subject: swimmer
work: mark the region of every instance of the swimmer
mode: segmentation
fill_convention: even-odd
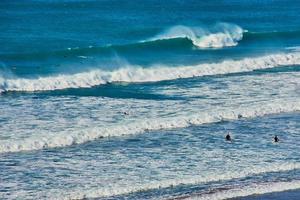
[[[229,133],[228,133],[225,138],[226,140],[227,141],[231,141],[231,137]]]
[[[277,135],[275,135],[274,140],[274,142],[279,142],[279,137],[278,139]]]

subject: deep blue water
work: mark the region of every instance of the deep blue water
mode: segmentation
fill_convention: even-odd
[[[82,199],[86,198],[107,199],[224,199],[253,195],[300,189],[300,114],[300,2],[285,0],[251,0],[171,1],[71,0],[58,1],[54,0],[4,1],[0,3],[0,199]],[[223,139],[228,132],[233,138],[233,142],[227,142]],[[275,135],[279,137],[279,143],[272,142]]]

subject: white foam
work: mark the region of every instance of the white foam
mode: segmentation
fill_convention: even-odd
[[[213,75],[253,71],[254,70],[270,68],[287,65],[295,65],[300,64],[300,53],[290,53],[288,54],[276,54],[253,58],[247,58],[239,60],[228,60],[218,63],[194,65],[195,66],[181,66],[177,67],[163,66],[155,66],[148,68],[143,68],[139,66],[134,66],[123,68],[113,71],[96,70],[70,75],[61,75],[46,77],[42,77],[34,79],[16,78],[8,78],[0,75],[0,93],[6,91],[37,91],[54,90],[70,88],[86,88],[111,82],[151,82],[181,78],[187,78],[197,76]]]
[[[0,141],[0,153],[12,152],[16,152],[30,150],[36,150],[46,148],[62,147],[74,144],[79,144],[98,139],[102,137],[118,136],[136,134],[142,133],[146,131],[153,130],[180,128],[207,123],[212,123],[224,120],[237,120],[239,115],[241,115],[246,118],[250,118],[260,116],[285,112],[289,112],[300,111],[300,101],[286,99],[288,100],[271,101],[241,106],[234,109],[230,108],[219,109],[207,111],[202,111],[201,113],[195,114],[172,117],[162,117],[154,119],[142,119],[129,123],[116,125],[112,124],[112,125],[82,129],[75,131],[67,131],[56,134],[44,133],[39,133],[39,135],[20,140]]]
[[[238,25],[226,23],[218,23],[213,29],[215,30],[209,30],[208,28],[200,27],[189,27],[181,25],[176,26],[172,27],[164,32],[148,40],[149,41],[161,40],[179,38],[186,38],[192,41],[193,45],[194,45],[200,48],[219,48],[231,46],[236,46],[241,39],[242,41],[244,30],[240,27]]]
[[[66,190],[54,189],[37,193],[34,195],[39,198],[54,199],[64,199],[62,200],[91,198],[108,197],[118,195],[122,195],[136,192],[156,189],[160,189],[182,185],[194,185],[218,181],[223,181],[257,175],[260,174],[274,172],[280,172],[294,170],[300,168],[300,163],[285,163],[284,164],[275,166],[273,165],[261,167],[248,167],[239,171],[233,172],[222,173],[222,175],[214,174],[207,176],[196,175],[194,176],[180,176],[175,179],[157,180],[148,181],[143,183],[138,183],[132,184],[128,183],[124,184],[120,183],[107,184],[101,187],[81,188],[74,188]],[[249,187],[233,189],[231,190],[218,192],[213,194],[209,194],[197,197],[193,197],[193,199],[222,199],[234,197],[245,196],[253,194],[263,194],[263,193],[296,189],[300,187],[300,181],[293,181],[289,182],[285,182],[257,185],[253,185]],[[18,196],[27,195],[26,193],[17,193]]]
[[[277,182],[265,183],[253,184],[249,186],[239,187],[234,188],[226,190],[224,190],[214,193],[196,196],[186,198],[182,198],[182,199],[189,200],[219,200],[231,198],[243,197],[253,195],[269,193],[287,191],[285,190],[290,190],[299,189],[300,187],[300,181],[298,180],[293,180],[295,181],[285,182]]]

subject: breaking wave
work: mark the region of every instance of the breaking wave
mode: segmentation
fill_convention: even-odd
[[[152,82],[182,78],[187,78],[199,76],[213,75],[246,72],[260,69],[264,69],[288,65],[295,65],[300,64],[300,53],[294,52],[296,53],[276,54],[253,58],[246,58],[239,60],[228,60],[218,63],[202,64],[191,66],[181,66],[177,67],[165,66],[153,66],[148,68],[144,68],[140,66],[134,66],[118,69],[114,71],[93,70],[88,72],[84,72],[75,74],[68,74],[31,79],[27,78],[6,77],[0,74],[0,93],[11,91],[25,91],[32,92],[37,91],[56,90],[72,88],[87,88],[103,84],[114,82]]]
[[[220,23],[211,29],[199,27],[189,27],[181,25],[175,26],[170,28],[164,32],[146,41],[150,41],[163,40],[178,38],[186,38],[192,41],[193,45],[200,48],[219,48],[231,46],[236,46],[241,39],[242,41],[244,30],[237,25],[233,24],[225,23]]]
[[[82,188],[75,188],[71,190],[66,190],[54,189],[37,193],[36,196],[43,199],[62,199],[66,200],[73,199],[99,198],[104,197],[109,197],[131,193],[171,187],[182,185],[192,185],[217,181],[224,181],[238,178],[242,178],[250,176],[273,172],[279,172],[295,170],[300,168],[299,163],[284,163],[286,164],[272,165],[261,167],[256,167],[246,168],[238,172],[228,172],[221,175],[214,174],[213,176],[205,176],[181,177],[181,179],[157,181],[150,181],[145,184],[127,184],[127,186],[118,186],[110,185],[106,187],[85,188],[83,191]],[[237,197],[248,196],[254,194],[262,194],[272,192],[277,192],[300,188],[300,181],[298,180],[287,182],[277,182],[254,184],[242,187],[232,189],[215,191],[215,193],[210,193],[199,196],[194,196],[190,197],[186,196],[182,197],[178,197],[175,199],[190,200],[218,200]],[[21,196],[19,193],[15,195]]]
[[[56,135],[45,133],[40,133],[40,137],[28,138],[20,140],[7,141],[0,141],[0,153],[15,152],[33,150],[37,150],[45,148],[49,148],[62,147],[77,144],[79,144],[105,137],[138,134],[149,131],[156,130],[188,127],[194,125],[200,125],[202,124],[219,122],[225,120],[237,120],[242,116],[245,118],[249,118],[285,112],[293,112],[300,111],[300,101],[294,100],[282,100],[280,101],[266,102],[243,106],[234,109],[230,108],[224,109],[218,109],[210,111],[206,111],[199,114],[193,114],[185,116],[180,116],[164,118],[148,119],[121,125],[113,125],[102,127],[96,127],[84,129],[76,131],[58,133]]]

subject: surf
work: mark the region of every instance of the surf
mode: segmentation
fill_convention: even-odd
[[[132,135],[139,134],[151,131],[170,129],[183,128],[191,126],[214,123],[232,120],[239,120],[240,116],[244,118],[250,118],[259,117],[272,114],[292,112],[296,112],[300,111],[300,102],[294,99],[283,99],[285,100],[269,101],[246,105],[242,105],[235,109],[231,107],[227,108],[218,108],[207,111],[203,111],[199,114],[193,113],[186,115],[181,115],[173,117],[146,119],[144,120],[135,120],[130,123],[122,124],[114,124],[101,127],[92,127],[70,132],[63,131],[55,134],[47,131],[41,131],[38,136],[32,136],[21,140],[17,139],[4,140],[0,141],[0,153],[27,151],[49,148],[63,147],[78,144],[80,144],[106,137],[118,137],[126,135]]]
[[[190,27],[182,25],[174,26],[161,33],[154,37],[144,41],[155,41],[172,39],[179,38],[185,38],[191,41],[193,45],[199,48],[220,48],[225,47],[236,46],[241,39],[242,41],[244,31],[240,26],[234,24],[226,23],[219,23],[214,26],[210,28],[204,27]]]
[[[244,168],[238,172],[232,172],[232,171],[222,174],[217,173],[205,175],[198,174],[193,176],[185,175],[184,176],[180,175],[180,179],[178,178],[163,180],[155,180],[132,185],[127,183],[128,187],[124,187],[124,185],[116,183],[112,185],[101,187],[86,188],[83,191],[81,187],[76,187],[71,190],[52,189],[36,193],[39,198],[56,199],[78,199],[93,198],[110,197],[154,190],[172,188],[185,185],[194,185],[219,181],[226,181],[234,179],[238,179],[275,172],[284,172],[294,170],[298,170],[300,167],[299,163],[287,163],[283,164],[270,164],[263,166],[256,166]],[[223,188],[218,191],[214,192],[211,191],[205,194],[178,197],[179,199],[198,200],[210,199],[217,200],[230,198],[247,196],[255,194],[263,194],[271,192],[277,192],[295,189],[300,189],[300,180],[294,180],[289,182],[283,181],[264,183],[253,183],[248,185],[225,189]]]

